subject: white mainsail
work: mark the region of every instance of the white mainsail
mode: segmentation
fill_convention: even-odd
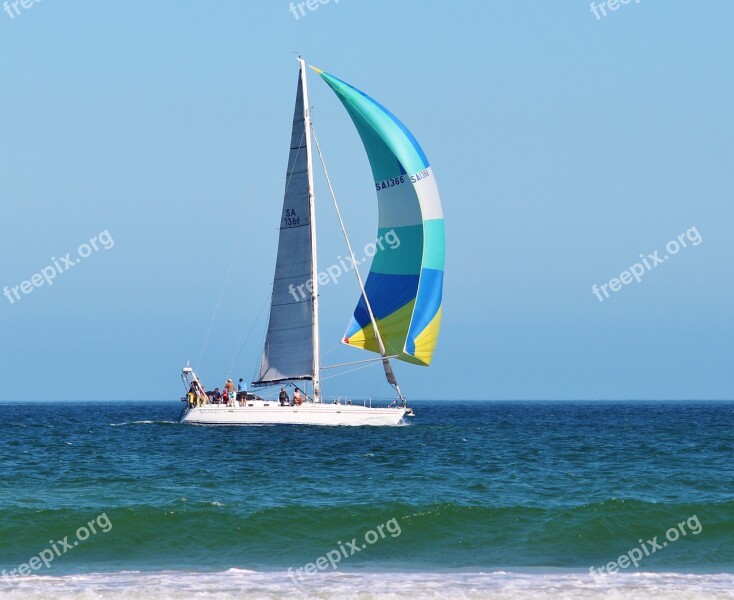
[[[318,396],[319,361],[317,292],[315,279],[316,264],[310,129],[310,124],[304,66],[301,62],[282,214],[268,330],[263,352],[258,384],[271,384],[293,380],[314,380],[314,397]]]

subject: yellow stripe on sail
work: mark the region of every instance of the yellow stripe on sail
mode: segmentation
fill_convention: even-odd
[[[377,320],[377,324],[388,355],[399,355],[403,353],[404,338],[413,313],[415,300],[411,301],[385,318]],[[371,322],[363,328],[348,338],[347,343],[354,346],[378,353],[380,352]],[[396,339],[401,340],[399,348],[391,345],[391,341]]]
[[[442,315],[442,306],[436,314],[427,327],[419,334],[415,340],[415,357],[424,365],[429,366],[431,362],[432,356],[437,343],[440,327]]]
[[[403,348],[389,347],[389,341],[394,334],[403,335],[406,330],[413,312],[415,300],[413,300],[386,318],[376,321],[382,338],[386,345],[386,352],[388,356],[396,356],[403,361],[422,366],[428,366],[430,363],[432,351],[436,343],[440,326],[441,315],[440,311],[425,330],[421,334],[416,341],[416,357],[406,353]],[[380,351],[371,322],[345,341],[348,345],[374,352],[379,355]]]

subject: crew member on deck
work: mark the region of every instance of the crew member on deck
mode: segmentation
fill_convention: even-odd
[[[197,407],[201,407],[203,405],[202,390],[200,386],[199,385],[195,385],[196,395],[196,403]]]
[[[290,404],[290,400],[287,391],[283,388],[282,387],[279,396],[280,405],[285,406]]]
[[[228,379],[225,385],[225,389],[227,393],[228,399],[228,406],[234,406],[236,398],[235,389],[234,383],[233,383],[232,379]]]
[[[247,387],[245,382],[240,377],[237,387],[238,398],[240,398],[240,403],[239,401],[240,406],[245,406],[247,398]]]

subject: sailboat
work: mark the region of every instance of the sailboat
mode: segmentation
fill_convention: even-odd
[[[249,425],[282,424],[395,426],[413,413],[399,387],[391,361],[396,360],[429,367],[440,330],[445,246],[443,212],[432,168],[414,136],[389,110],[358,89],[336,77],[311,66],[342,102],[358,131],[371,164],[379,205],[378,241],[391,233],[399,239],[399,245],[377,247],[366,282],[362,280],[311,120],[306,62],[298,57],[300,68],[268,326],[257,379],[252,384],[254,390],[295,386],[294,400],[272,400],[261,394],[240,392],[226,403],[214,403],[190,365],[183,369],[182,378],[187,394],[180,422],[204,425]],[[397,397],[387,406],[379,407],[340,398],[329,400],[322,396],[319,324],[319,281],[313,163],[315,145],[362,294],[342,341],[346,345],[375,353],[380,356],[336,366],[379,361]],[[310,387],[310,394],[297,386]]]

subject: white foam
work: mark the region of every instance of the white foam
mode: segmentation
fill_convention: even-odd
[[[0,581],[0,599],[82,598],[86,600],[149,599],[169,600],[206,598],[210,600],[302,598],[380,600],[409,598],[413,600],[420,598],[489,599],[525,598],[529,599],[602,598],[609,600],[636,598],[678,600],[734,598],[734,574],[633,573],[604,576],[594,579],[585,572],[559,572],[545,573],[500,571],[488,572],[401,573],[397,572],[342,572],[320,573],[296,583],[284,572],[260,572],[232,569],[222,573],[160,572],[125,572],[16,579],[10,583]]]

